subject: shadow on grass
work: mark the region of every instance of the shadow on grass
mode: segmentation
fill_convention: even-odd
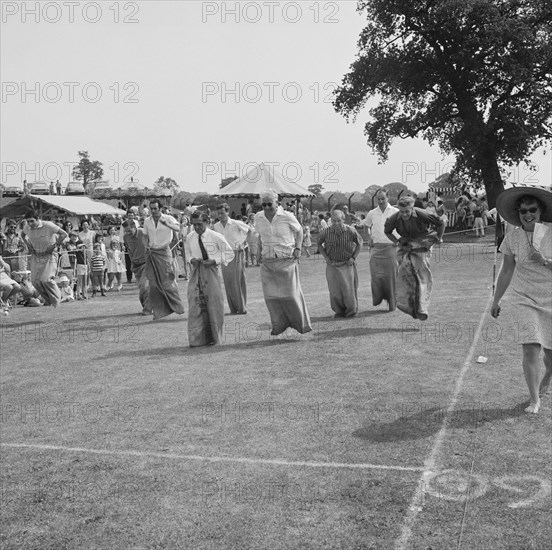
[[[135,313],[127,313],[112,315],[108,315],[92,316],[88,315],[71,318],[56,318],[55,316],[51,316],[46,319],[40,319],[36,318],[32,320],[21,322],[13,317],[9,320],[14,321],[10,323],[1,323],[6,326],[15,326],[22,327],[40,324],[52,324],[56,323],[65,324],[74,324],[78,323],[83,324],[96,322],[105,319],[113,320],[138,318],[142,318],[140,312]],[[40,311],[44,311],[41,308]]]
[[[422,404],[412,404],[401,411],[395,420],[389,423],[375,423],[356,430],[352,435],[358,438],[377,443],[392,442],[427,438],[438,432],[442,427],[446,412],[446,407],[437,406],[424,409]],[[457,409],[450,413],[447,422],[447,429],[463,429],[470,428],[474,429],[486,423],[508,419],[519,420],[524,419],[528,416],[524,411],[525,403],[516,405],[512,407],[493,407],[485,408],[483,402],[479,406]]]
[[[383,334],[397,332],[403,334],[409,332],[418,332],[418,329],[405,329],[401,327],[396,328],[384,327],[386,328],[363,327],[354,327],[350,328],[346,328],[323,331],[318,329],[315,333],[315,340],[326,341],[332,338],[345,338],[375,335],[378,334]]]
[[[276,337],[269,339],[259,339],[252,341],[238,341],[232,344],[224,344],[217,346],[204,346],[191,348],[187,346],[168,346],[161,348],[134,350],[126,352],[119,350],[113,354],[106,354],[98,359],[109,359],[119,357],[169,356],[174,357],[209,354],[226,353],[233,351],[245,351],[255,349],[270,347],[274,345],[303,343],[303,344],[312,342],[312,340],[302,340],[301,335],[297,334],[297,338],[284,338]],[[315,330],[312,334],[314,337],[314,341],[327,341],[331,338],[340,338],[364,336],[393,332],[406,332],[401,328],[379,328],[358,327],[354,328],[345,328],[337,330],[323,331]]]
[[[311,323],[322,322],[328,322],[332,321],[336,322],[341,321],[347,322],[348,321],[353,321],[356,319],[370,317],[375,316],[380,314],[391,313],[387,310],[369,310],[365,311],[362,311],[356,314],[356,316],[348,318],[335,318],[333,314],[328,316],[311,317]]]
[[[302,341],[298,339],[280,339],[269,341],[265,340],[246,343],[240,343],[228,345],[194,347],[184,346],[135,350],[124,353],[120,350],[112,354],[105,354],[97,359],[110,359],[120,357],[163,357],[177,357],[199,355],[222,353],[226,353],[233,350],[244,350],[260,348],[281,344],[298,343]]]

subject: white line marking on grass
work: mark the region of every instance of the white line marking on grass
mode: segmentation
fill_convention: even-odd
[[[443,443],[447,430],[447,426],[450,415],[456,406],[463,384],[464,378],[471,364],[477,344],[480,338],[485,322],[485,317],[493,298],[491,294],[485,306],[471,346],[469,350],[457,380],[453,395],[443,419],[441,427],[437,435],[429,456],[424,463],[424,469],[416,490],[409,507],[402,529],[401,534],[395,543],[395,550],[406,550],[410,538],[412,534],[412,530],[417,517],[423,506],[424,496],[428,483],[433,476],[436,470],[437,460],[437,456]]]
[[[1,443],[0,447],[46,450],[116,456],[129,456],[143,458],[158,458],[178,460],[237,463],[259,465],[299,466],[321,468],[362,469],[375,469],[393,471],[421,472],[425,467],[394,466],[363,463],[312,462],[306,461],[290,461],[275,459],[259,459],[240,457],[226,457],[191,455],[185,455],[170,453],[143,451],[96,449],[35,444]]]

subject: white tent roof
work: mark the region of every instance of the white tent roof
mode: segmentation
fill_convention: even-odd
[[[261,164],[253,167],[244,175],[231,183],[216,194],[221,196],[248,197],[254,195],[259,196],[268,189],[274,189],[280,196],[313,196],[313,194],[298,184],[288,180],[278,171],[274,167]]]
[[[95,201],[87,197],[81,196],[34,195],[29,195],[21,197],[7,205],[0,208],[0,216],[13,215],[21,215],[31,208],[31,201],[41,202],[49,207],[54,207],[75,215],[101,215],[105,214],[120,215],[126,214],[125,211],[99,201]]]

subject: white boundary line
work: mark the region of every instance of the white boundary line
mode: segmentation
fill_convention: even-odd
[[[447,426],[450,415],[456,406],[463,384],[464,378],[472,362],[476,346],[480,338],[483,328],[486,315],[493,298],[492,294],[489,297],[484,309],[476,332],[471,346],[469,350],[457,380],[453,395],[443,419],[441,427],[437,435],[429,456],[424,463],[424,469],[419,481],[417,488],[411,502],[404,522],[402,528],[400,537],[396,541],[394,546],[395,550],[406,550],[410,538],[412,534],[412,530],[417,518],[418,514],[423,508],[425,490],[432,475],[436,471],[437,458],[447,432]]]
[[[101,455],[138,457],[143,458],[156,458],[189,461],[201,461],[217,463],[235,463],[255,465],[267,465],[320,468],[333,468],[367,470],[373,469],[378,470],[416,472],[424,471],[424,467],[416,466],[393,466],[363,463],[312,462],[306,461],[289,461],[277,459],[260,459],[241,457],[226,457],[191,455],[185,455],[170,453],[124,450],[92,449],[88,448],[33,444],[3,443],[0,446],[6,448],[16,448],[77,453],[85,453]]]

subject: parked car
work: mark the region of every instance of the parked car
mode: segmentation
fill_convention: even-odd
[[[23,189],[16,186],[9,186],[4,188],[3,192],[3,196],[8,197],[18,197],[23,195]]]
[[[65,192],[66,195],[85,195],[85,190],[83,185],[79,182],[69,182],[66,187]]]
[[[39,195],[49,195],[50,193],[50,186],[48,183],[44,182],[35,182],[31,184],[30,185],[30,194]]]
[[[90,194],[94,197],[107,197],[111,195],[114,191],[109,182],[105,180],[98,180],[89,184]]]

